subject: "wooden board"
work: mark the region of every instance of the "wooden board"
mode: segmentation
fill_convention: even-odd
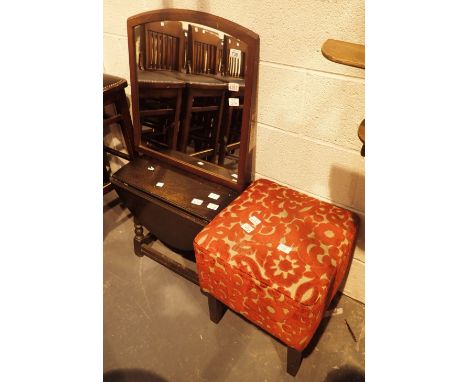
[[[334,62],[346,65],[364,69],[365,67],[365,47],[364,45],[347,42],[338,40],[329,39],[325,41],[322,47],[322,54],[328,59]]]

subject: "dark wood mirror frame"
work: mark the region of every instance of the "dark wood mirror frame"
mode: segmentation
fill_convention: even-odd
[[[170,164],[207,179],[241,192],[253,179],[252,167],[253,157],[253,150],[255,143],[255,132],[252,127],[256,118],[256,106],[259,52],[259,35],[229,20],[204,12],[180,9],[164,9],[146,12],[130,17],[127,22],[132,107],[135,145],[137,151]],[[184,21],[204,25],[211,28],[219,30],[244,42],[248,47],[245,57],[245,75],[244,104],[243,108],[237,184],[227,177],[222,175],[222,171],[217,172],[196,166],[179,159],[149,148],[141,144],[141,129],[139,107],[139,94],[137,76],[137,65],[134,28],[141,24],[161,21]]]

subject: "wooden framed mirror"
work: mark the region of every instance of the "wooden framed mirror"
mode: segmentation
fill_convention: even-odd
[[[259,54],[259,35],[235,23],[217,16],[197,11],[177,9],[164,9],[142,13],[128,18],[127,24],[134,137],[136,151],[241,192],[253,179],[252,169],[254,138],[253,123],[255,119]]]

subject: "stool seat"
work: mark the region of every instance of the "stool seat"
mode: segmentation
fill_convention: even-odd
[[[316,199],[265,179],[256,181],[197,235],[194,244],[201,289],[276,337],[290,347],[301,351],[307,346],[319,324],[328,305],[334,296],[346,273],[354,246],[358,225],[358,217],[350,211]]]
[[[124,79],[120,77],[112,75],[106,74],[104,72],[103,77],[103,88],[104,96],[108,93],[110,92],[119,90],[124,88],[127,87],[127,81]]]
[[[127,87],[127,81],[123,78],[108,74],[103,73],[103,128],[104,136],[109,130],[110,126],[116,124],[120,126],[124,140],[127,153],[113,147],[109,147],[105,143],[103,148],[104,160],[103,166],[104,168],[104,181],[103,190],[104,194],[112,190],[113,188],[110,182],[110,164],[106,154],[110,154],[127,160],[131,160],[137,155],[134,149],[133,132],[133,128],[128,105],[125,93],[125,87]]]

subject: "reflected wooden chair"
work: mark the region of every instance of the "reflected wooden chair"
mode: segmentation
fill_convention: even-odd
[[[231,77],[232,80],[239,79],[242,83],[245,75],[245,57],[247,49],[247,45],[243,42],[231,36],[225,34],[223,44],[223,57],[222,70],[223,76],[227,77]]]
[[[244,79],[245,69],[245,58],[247,49],[247,45],[241,41],[230,36],[224,35],[223,49],[222,80],[228,82],[238,84],[239,91],[228,91],[225,102],[219,142],[219,146],[218,165],[225,165],[225,159],[228,157],[237,161],[239,157],[234,154],[240,146],[240,132],[242,124],[242,119],[243,103],[245,83]]]
[[[139,66],[142,70],[138,71],[139,102],[142,130],[142,139],[147,144],[157,149],[165,148],[176,149],[180,118],[183,93],[185,83],[171,74],[181,71],[184,65],[185,49],[185,35],[181,23],[173,21],[145,23],[140,33]]]
[[[175,150],[177,145],[183,94],[185,83],[164,72],[140,71],[138,77],[140,119],[142,128],[142,140],[148,145],[156,149],[165,148]]]
[[[112,185],[110,182],[110,169],[108,169],[108,159],[106,153],[128,160],[133,159],[136,155],[134,147],[132,122],[130,117],[129,108],[124,90],[127,85],[127,81],[122,78],[104,73],[103,78],[103,130],[114,124],[120,125],[127,153],[105,145],[103,149],[104,155],[103,168],[104,166],[104,183],[103,190],[104,194],[112,190]]]
[[[227,95],[224,103],[223,120],[220,131],[219,138],[219,142],[218,165],[225,165],[226,158],[229,158],[238,161],[239,158],[236,152],[240,147],[242,120],[244,93],[244,85],[239,86],[239,91],[227,91]],[[229,104],[236,100],[238,100],[236,105],[232,104]]]
[[[215,163],[217,158],[219,134],[222,119],[227,83],[214,77],[221,71],[222,42],[218,35],[206,29],[189,24],[188,28],[187,55],[187,73],[179,78],[184,80],[186,84],[184,103],[185,107],[181,134],[179,138],[179,150],[192,156],[203,158]],[[193,143],[193,147],[189,153],[190,143]]]
[[[186,83],[184,102],[185,108],[181,132],[179,136],[179,151],[183,152],[196,157],[205,158],[215,164],[218,151],[217,143],[219,139],[219,134],[222,118],[227,84],[211,77],[196,75],[187,75],[185,78]],[[188,152],[189,142],[193,142],[193,152]]]

